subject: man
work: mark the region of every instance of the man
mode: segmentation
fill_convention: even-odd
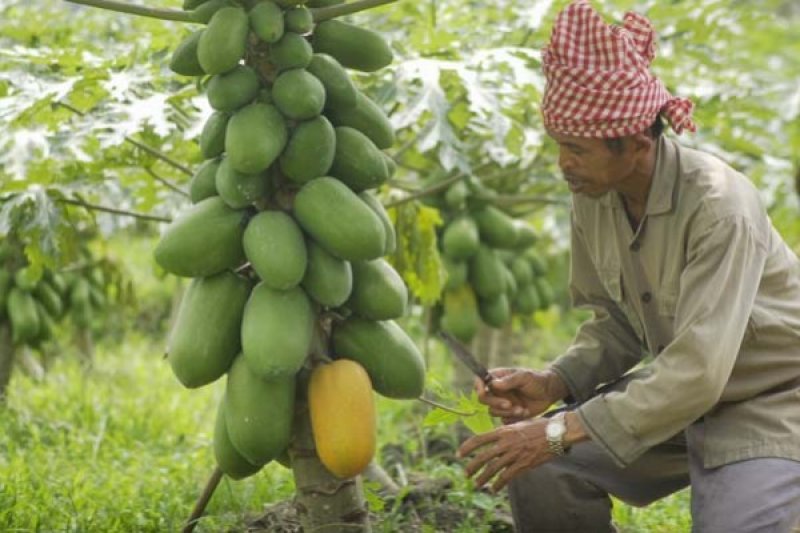
[[[610,494],[634,505],[645,505],[691,484],[693,531],[715,533],[789,532],[800,518],[800,262],[775,231],[750,181],[713,156],[689,149],[662,135],[662,116],[677,133],[694,129],[690,101],[672,97],[648,69],[654,54],[654,32],[647,18],[628,13],[622,26],[608,26],[586,0],[577,0],[560,12],[542,59],[547,83],[543,101],[544,126],[560,148],[559,163],[573,196],[570,291],[575,305],[591,309],[595,316],[581,326],[570,348],[546,370],[496,369],[489,389],[477,383],[479,397],[506,425],[464,441],[458,453],[470,457],[466,470],[479,487],[493,480],[494,491],[508,485],[518,532],[612,532]],[[573,407],[564,414],[537,418],[551,405],[562,400]]]

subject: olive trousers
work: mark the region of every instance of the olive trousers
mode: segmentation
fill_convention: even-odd
[[[509,483],[509,493],[516,532],[521,533],[604,533],[616,531],[611,518],[611,495],[633,506],[644,506],[685,487],[691,486],[692,533],[800,533],[800,462],[775,458],[761,458],[742,461],[711,469],[703,468],[703,423],[696,423],[677,436],[653,448],[627,467],[621,468],[597,445],[589,440],[573,446],[566,455],[524,473]]]

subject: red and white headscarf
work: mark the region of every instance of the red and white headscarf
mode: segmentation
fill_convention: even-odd
[[[649,67],[655,55],[655,32],[649,20],[642,15],[630,12],[625,15],[623,26],[608,25],[586,0],[575,0],[558,15],[552,33],[550,43],[543,51],[543,66],[547,83],[543,99],[542,110],[545,126],[556,133],[583,137],[610,138],[636,134],[648,128],[661,112],[676,133],[680,134],[685,128],[695,132],[696,128],[691,118],[693,107],[691,100],[672,97],[662,82],[650,72]]]

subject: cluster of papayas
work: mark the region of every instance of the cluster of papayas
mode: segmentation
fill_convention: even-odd
[[[491,203],[496,193],[476,179],[468,177],[449,185],[428,202],[440,209],[444,220],[438,241],[447,276],[444,292],[436,311],[439,327],[465,342],[469,342],[476,334],[481,323],[493,328],[501,328],[510,323],[514,315],[524,316],[550,306],[554,292],[545,277],[547,266],[535,247],[537,236],[533,227],[525,221],[514,218]]]
[[[77,327],[88,328],[94,312],[106,308],[109,302],[106,291],[108,285],[104,268],[98,263],[65,270],[60,272],[47,269],[34,268],[27,263],[20,248],[5,244],[0,246],[0,323],[6,322],[10,325],[13,343],[37,348],[52,337],[55,324],[69,317]]]
[[[380,34],[337,20],[315,21],[314,9],[338,2],[328,0],[188,1],[183,5],[208,25],[187,37],[175,51],[170,66],[178,74],[202,77],[212,112],[198,140],[204,160],[189,183],[192,204],[164,232],[154,252],[156,262],[168,272],[191,279],[168,340],[167,357],[178,380],[188,388],[200,387],[227,375],[226,391],[218,412],[214,440],[215,457],[222,471],[236,480],[253,474],[270,461],[285,457],[291,434],[296,396],[309,399],[313,431],[321,461],[335,474],[346,478],[358,474],[373,456],[375,432],[372,390],[393,398],[416,398],[423,390],[425,364],[415,344],[393,320],[405,315],[408,293],[400,276],[383,257],[395,248],[394,226],[371,190],[386,182],[394,171],[393,160],[383,151],[394,143],[394,132],[383,110],[353,84],[347,68],[373,72],[391,63],[392,53]],[[311,357],[313,340],[329,334],[333,353]],[[358,448],[338,436],[351,434],[366,440]],[[320,318],[336,316],[328,332]],[[311,379],[298,379],[311,368]]]

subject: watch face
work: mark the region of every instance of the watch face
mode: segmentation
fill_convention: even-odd
[[[552,438],[557,438],[561,436],[565,431],[565,427],[563,423],[559,421],[551,421],[546,427],[546,433],[547,437]]]

